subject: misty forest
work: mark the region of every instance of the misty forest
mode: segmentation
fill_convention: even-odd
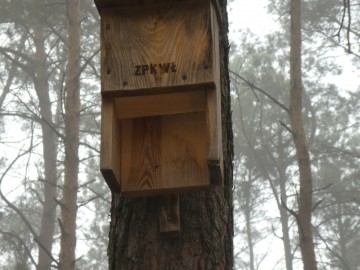
[[[317,269],[360,270],[360,7],[359,0],[265,0],[267,14],[274,24],[273,30],[260,34],[249,27],[239,27],[235,19],[243,14],[235,5],[238,0],[219,1],[224,14],[222,22],[222,54],[227,72],[228,95],[231,105],[225,123],[232,123],[232,133],[227,133],[225,146],[233,147],[226,156],[232,163],[224,188],[212,196],[210,191],[184,195],[181,207],[203,222],[193,226],[192,233],[186,230],[192,219],[184,214],[184,231],[179,240],[162,240],[156,244],[130,226],[121,226],[120,217],[122,213],[129,220],[148,220],[146,212],[129,215],[125,208],[136,210],[142,207],[156,207],[156,199],[130,201],[111,193],[99,169],[101,113],[100,73],[100,17],[93,0],[0,0],[0,270],[97,269],[217,269],[276,270]],[[148,239],[147,245],[162,246],[169,258],[158,257],[158,262],[149,261],[149,250],[142,252],[139,247],[127,246],[118,239]],[[201,242],[204,250],[194,252],[191,241]],[[213,208],[216,215],[223,215],[220,221],[210,215]],[[124,253],[119,264],[115,258],[119,252]],[[206,225],[217,231],[207,235]],[[125,234],[118,238],[118,233],[124,230]],[[190,202],[200,200],[200,206]],[[219,237],[221,245],[214,242]],[[227,28],[230,34],[227,42]],[[226,11],[230,14],[227,22]]]

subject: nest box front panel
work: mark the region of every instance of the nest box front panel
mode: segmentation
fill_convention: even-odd
[[[207,156],[209,149],[209,144],[205,122],[205,112],[190,113],[160,116],[145,117],[121,120],[121,152],[120,163],[121,193],[132,196],[149,195],[167,192],[176,192],[201,188],[206,187],[210,184],[207,160]]]
[[[214,20],[210,4],[202,1],[198,2],[191,2],[165,3],[135,7],[113,8],[105,8],[101,10],[101,72],[102,94],[122,94],[130,91],[153,90],[168,90],[181,86],[182,90],[186,87],[198,88],[202,85],[208,88],[215,88],[214,75],[213,39],[212,35]]]

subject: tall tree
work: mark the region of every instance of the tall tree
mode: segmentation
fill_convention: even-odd
[[[317,270],[317,265],[314,248],[313,235],[313,230],[311,221],[313,204],[312,203],[313,184],[309,151],[308,144],[305,132],[302,111],[303,107],[302,104],[303,96],[301,52],[301,0],[291,0],[290,14],[291,18],[290,55],[290,120],[292,133],[296,151],[296,156],[299,170],[300,192],[298,200],[298,213],[294,213],[298,225],[299,241],[304,267],[305,270]]]
[[[59,262],[59,270],[68,270],[75,269],[76,228],[77,206],[78,179],[79,165],[79,140],[80,118],[80,75],[81,71],[80,62],[80,0],[67,1],[68,33],[68,56],[66,77],[65,92],[66,96],[65,101],[65,162],[64,166],[65,172],[64,176],[63,197],[61,205],[61,219],[60,223],[61,231],[61,236]]]
[[[220,52],[221,66],[222,116],[223,123],[224,180],[224,187],[214,187],[206,191],[181,194],[180,200],[181,231],[178,238],[166,238],[159,233],[158,220],[161,200],[157,197],[131,199],[113,193],[112,203],[109,248],[108,247],[110,269],[233,269],[233,246],[232,242],[233,232],[232,203],[232,140],[230,107],[229,82],[227,71],[228,61],[228,54],[226,0],[219,1],[222,15]]]
[[[39,100],[40,112],[43,119],[41,124],[43,136],[44,174],[44,199],[43,210],[39,240],[39,252],[38,269],[40,270],[51,269],[52,257],[51,259],[53,238],[55,228],[55,222],[57,202],[56,204],[57,190],[56,191],[57,180],[57,137],[53,129],[53,116],[51,110],[52,104],[50,98],[50,91],[47,78],[48,74],[46,66],[47,61],[47,57],[45,49],[45,39],[43,31],[44,19],[44,12],[45,6],[39,2],[36,8],[34,27],[34,44],[36,49],[34,67],[34,85]]]
[[[274,220],[266,225],[267,230],[263,238],[269,241],[270,237],[281,238],[284,248],[286,269],[291,270],[293,262],[293,251],[290,227],[291,223],[291,218],[282,204],[293,204],[290,190],[291,176],[289,168],[293,165],[295,159],[292,153],[291,137],[283,125],[283,119],[287,118],[288,109],[284,105],[289,93],[283,90],[289,87],[285,72],[282,67],[286,65],[287,55],[279,53],[285,44],[280,43],[283,38],[276,35],[270,35],[261,43],[253,44],[250,33],[245,33],[243,43],[238,47],[241,53],[233,58],[231,69],[232,81],[232,91],[234,99],[233,107],[236,152],[235,160],[240,160],[239,170],[247,170],[253,179],[253,187],[252,194],[256,207],[250,210],[252,215],[259,211],[263,211],[255,220]],[[259,262],[264,261],[265,251],[255,248],[255,255]],[[265,211],[267,205],[275,204],[279,211],[274,219],[275,211],[269,212]],[[245,203],[246,195],[239,196],[235,193],[235,205]],[[236,189],[243,189],[244,175],[235,185]],[[253,222],[249,224],[255,232],[259,232],[259,223]],[[264,241],[259,240],[258,245],[264,246]],[[255,233],[252,238],[259,237],[259,233]],[[250,81],[256,81],[256,85]]]
[[[10,47],[0,47],[1,54],[9,60],[22,71],[22,74],[27,74],[21,79],[24,87],[32,83],[28,81],[32,81],[38,101],[38,107],[32,106],[33,102],[25,106],[32,118],[39,122],[41,126],[43,141],[44,172],[40,179],[42,180],[44,193],[39,196],[43,198],[43,211],[42,215],[39,235],[34,231],[34,238],[37,242],[39,251],[37,269],[50,269],[51,264],[54,260],[51,254],[52,250],[53,237],[55,228],[56,200],[57,168],[57,137],[54,131],[55,124],[54,120],[55,118],[52,112],[52,103],[50,91],[49,80],[50,75],[47,69],[49,55],[46,52],[46,34],[43,33],[47,27],[46,22],[46,18],[48,11],[48,7],[43,2],[35,1],[6,1],[2,3],[1,16],[1,21],[8,24],[9,30],[13,36],[26,36],[30,38],[27,41],[34,50],[27,45],[27,50],[19,53],[15,51]],[[19,9],[27,11],[21,17],[17,16]]]

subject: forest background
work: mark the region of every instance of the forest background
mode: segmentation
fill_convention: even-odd
[[[65,1],[1,0],[0,19],[0,141],[0,269],[45,269],[50,266],[58,267],[67,255],[66,245],[76,249],[76,269],[107,269],[107,249],[111,195],[99,171],[100,84],[99,79],[99,17],[93,1],[68,1],[78,5],[70,6]],[[288,117],[284,108],[288,106],[290,82],[289,48],[290,32],[289,1],[270,0],[261,2],[251,11],[245,11],[252,1],[229,1],[230,35],[230,68],[235,154],[234,165],[235,269],[302,269],[295,217],[292,213],[297,209],[299,186],[294,146]],[[303,113],[311,158],[314,183],[313,190],[313,228],[318,265],[319,269],[338,269],[355,270],[360,268],[360,145],[360,101],[360,2],[352,0],[308,0],[303,2],[302,40],[304,104]],[[63,233],[76,225],[76,242],[67,243]]]

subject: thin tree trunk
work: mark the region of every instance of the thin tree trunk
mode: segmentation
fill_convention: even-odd
[[[244,189],[243,195],[245,196],[245,212],[244,214],[245,218],[246,230],[247,238],[249,253],[249,260],[250,270],[255,270],[255,265],[254,246],[252,236],[253,235],[252,228],[251,219],[251,215],[252,207],[251,202],[252,182],[253,182],[251,174],[251,170],[249,170],[249,172],[248,181],[243,185],[246,185]]]
[[[313,237],[313,233],[311,221],[312,211],[312,177],[309,153],[302,115],[302,82],[301,59],[301,0],[291,0],[291,14],[290,67],[291,86],[290,93],[290,118],[297,158],[299,170],[300,186],[300,192],[298,201],[299,209],[296,216],[299,234],[299,241],[302,257],[303,264],[305,270],[317,270],[317,265],[314,248]]]
[[[343,263],[344,269],[349,269],[351,268],[347,265],[348,261],[348,254],[346,245],[348,244],[346,240],[345,233],[346,235],[346,230],[344,227],[343,214],[344,216],[343,206],[340,200],[337,197],[336,201],[337,207],[337,224],[339,237],[339,241],[340,255],[342,259],[341,261],[342,265]]]
[[[286,268],[288,270],[293,270],[293,259],[289,231],[289,213],[283,205],[287,205],[286,179],[286,171],[287,165],[283,162],[285,161],[284,152],[284,146],[283,141],[282,130],[279,130],[278,137],[278,144],[277,148],[278,156],[278,168],[280,188],[280,195],[282,204],[279,208],[280,212],[280,218],[282,230],[282,239],[284,248]]]
[[[65,171],[64,178],[63,197],[61,207],[61,219],[60,223],[61,229],[60,255],[59,270],[68,270],[75,269],[76,226],[77,206],[78,177],[79,163],[78,151],[79,147],[80,102],[80,11],[80,0],[67,1],[67,12],[69,21],[68,34],[68,60],[66,76],[67,76],[65,88],[66,92],[65,107]]]
[[[108,252],[109,258],[109,269],[114,270],[127,269],[125,270],[138,269],[160,270],[171,269],[195,269],[202,270],[213,269],[233,269],[233,245],[232,241],[233,235],[232,192],[232,126],[230,108],[229,81],[228,72],[228,56],[226,0],[221,0],[221,5],[223,22],[221,26],[222,40],[220,46],[222,98],[222,108],[224,160],[224,187],[214,187],[205,191],[180,194],[180,209],[181,231],[179,236],[175,238],[164,237],[159,231],[159,218],[161,197],[149,197],[132,199],[123,197],[117,194],[113,194],[112,202]]]
[[[38,270],[50,270],[52,261],[51,255],[54,231],[55,227],[56,207],[57,206],[56,201],[57,169],[56,165],[57,157],[57,138],[52,128],[51,127],[53,123],[52,117],[50,96],[49,95],[49,87],[47,79],[45,43],[45,39],[43,35],[42,28],[41,16],[38,16],[34,28],[34,42],[36,50],[34,63],[35,63],[36,78],[34,80],[35,89],[38,97],[41,116],[43,120],[41,126],[42,130],[43,144],[44,174],[44,193],[43,210],[39,238],[38,240],[39,244]]]
[[[288,270],[292,270],[293,268],[293,257],[291,249],[291,245],[289,231],[289,216],[287,210],[281,206],[280,211],[280,217],[282,229],[282,238],[284,249],[285,257],[286,269]],[[286,204],[286,199],[284,201]],[[284,198],[286,197],[281,197]]]

